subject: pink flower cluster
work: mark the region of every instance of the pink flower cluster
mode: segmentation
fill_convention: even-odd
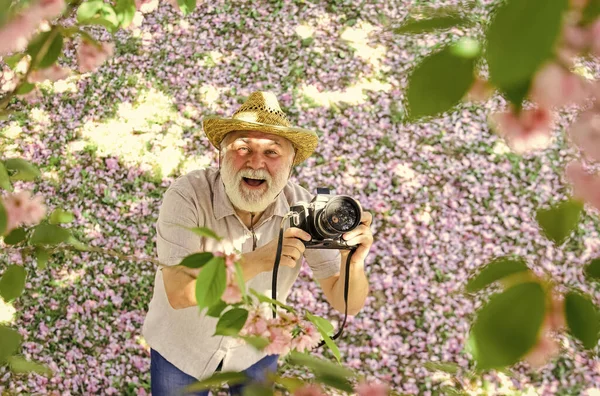
[[[66,8],[66,4],[64,0],[42,0],[35,2],[25,10],[22,11],[6,23],[0,30],[0,57],[13,52],[23,51],[26,48],[29,41],[42,21],[54,19],[62,14]]]
[[[114,49],[114,44],[105,42],[97,45],[86,40],[81,40],[77,52],[77,57],[79,65],[79,71],[83,73],[96,71],[105,61],[113,55]]]
[[[389,396],[389,387],[385,384],[373,382],[363,382],[358,384],[355,390],[357,396]],[[307,384],[295,390],[293,394],[295,396],[327,396],[322,387],[316,384]]]
[[[546,365],[552,359],[558,355],[559,351],[559,345],[554,335],[561,331],[565,326],[566,322],[565,318],[564,297],[552,292],[549,304],[537,344],[532,349],[523,359],[530,364],[534,368],[540,368]]]
[[[570,105],[581,105],[594,96],[598,100],[598,84],[595,88],[592,83],[570,70],[575,66],[575,58],[585,54],[600,55],[600,19],[586,27],[579,26],[579,3],[572,3],[575,17],[566,18],[557,52],[557,59],[544,64],[535,75],[527,98],[537,107],[518,114],[512,108],[509,112],[494,114],[491,118],[494,130],[507,141],[508,145],[515,151],[519,153],[546,148],[550,141],[553,124],[551,120],[553,110]],[[593,157],[599,157],[600,148],[594,140],[597,134],[595,117],[585,112],[569,132],[573,140],[582,150],[594,153]]]
[[[30,83],[42,82],[48,80],[52,81],[56,81],[61,80],[67,78],[71,74],[71,70],[68,68],[64,68],[56,64],[54,64],[48,68],[35,70],[29,75],[28,79]]]
[[[40,222],[46,214],[46,208],[43,202],[43,198],[39,196],[31,198],[31,191],[21,191],[16,193],[10,194],[2,198],[2,203],[7,213],[7,228],[4,234],[8,234],[9,232],[23,224],[30,225],[34,225]]]
[[[266,338],[270,342],[263,352],[270,354],[286,355],[292,350],[303,352],[310,350],[318,344],[320,340],[320,334],[316,328],[312,323],[305,321],[293,314],[285,312],[279,312],[277,318],[265,318],[258,309],[251,311],[244,327],[240,333],[243,336],[254,336]]]

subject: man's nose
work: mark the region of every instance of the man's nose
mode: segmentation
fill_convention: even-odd
[[[259,153],[253,152],[248,155],[247,160],[247,164],[250,168],[255,169],[260,169],[265,167],[265,165],[264,156]]]

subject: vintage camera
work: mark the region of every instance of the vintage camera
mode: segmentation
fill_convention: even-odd
[[[350,246],[343,240],[342,235],[354,229],[360,224],[362,215],[362,209],[358,201],[348,196],[342,195],[331,195],[328,188],[317,188],[317,194],[310,203],[300,202],[289,208],[294,214],[291,218],[290,222],[291,226],[299,228],[309,233],[312,237],[312,241],[303,241],[307,249],[336,249],[353,250],[358,246]]]

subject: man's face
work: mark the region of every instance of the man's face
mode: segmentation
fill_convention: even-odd
[[[255,131],[232,132],[225,137],[223,150],[222,169],[221,173],[226,192],[234,206],[239,209],[250,212],[262,212],[272,203],[281,190],[285,187],[293,160],[294,152],[292,144],[288,140],[278,136]]]

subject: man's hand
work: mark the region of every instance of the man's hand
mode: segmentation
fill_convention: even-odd
[[[342,238],[351,246],[358,246],[352,256],[351,261],[351,265],[363,264],[369,252],[373,242],[373,235],[370,227],[373,219],[371,213],[366,211],[362,212],[361,223],[357,228],[347,233],[343,234]],[[344,263],[350,251],[346,250],[342,250],[342,255]]]
[[[249,280],[261,272],[271,271],[274,266],[277,250],[278,236],[267,244],[243,255],[244,260],[242,265],[245,280]],[[305,250],[305,246],[302,240],[309,241],[311,238],[310,234],[296,227],[290,227],[283,233],[282,248],[280,266],[285,266],[293,268],[297,265],[297,261],[301,258]]]

